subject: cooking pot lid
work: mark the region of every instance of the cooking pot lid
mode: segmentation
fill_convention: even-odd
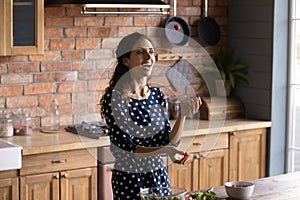
[[[167,22],[165,28],[165,32],[166,36],[170,43],[178,45],[183,45],[187,43],[189,38],[190,34],[189,26],[187,24],[182,18],[178,17],[171,17]]]

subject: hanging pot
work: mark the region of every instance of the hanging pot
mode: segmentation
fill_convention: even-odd
[[[216,21],[212,18],[208,16],[208,0],[205,0],[204,9],[204,17],[199,21],[198,26],[198,34],[200,39],[205,43],[212,46],[217,44],[220,39],[220,28]]]
[[[186,44],[188,42],[190,35],[190,30],[189,26],[185,21],[185,20],[179,17],[175,16],[173,16],[167,20],[165,27],[165,32],[166,36],[170,43],[181,46]]]

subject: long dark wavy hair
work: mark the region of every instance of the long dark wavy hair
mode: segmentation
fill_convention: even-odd
[[[133,47],[136,42],[137,41],[141,39],[145,39],[151,42],[152,44],[152,41],[146,36],[137,32],[135,32],[131,34],[126,36],[120,41],[116,50],[117,64],[113,73],[112,77],[109,82],[109,86],[105,89],[105,91],[101,99],[100,100],[100,112],[103,119],[105,116],[103,104],[105,94],[109,92],[115,88],[118,82],[129,70],[127,66],[123,64],[123,59],[125,58],[129,58],[131,53],[133,49]],[[117,85],[121,85],[123,84],[119,84]]]

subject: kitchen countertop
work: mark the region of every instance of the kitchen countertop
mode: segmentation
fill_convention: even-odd
[[[15,136],[7,138],[2,138],[15,144],[19,145],[23,147],[22,156],[42,153],[46,153],[79,149],[88,148],[107,146],[110,144],[109,138],[108,136],[102,137],[99,139],[93,139],[83,136],[68,132],[62,129],[59,133],[42,133],[38,131],[33,132],[31,136]],[[229,132],[236,131],[259,128],[264,128],[271,127],[271,121],[264,121],[245,119],[236,119],[224,121],[212,121],[192,119],[187,119],[185,123],[184,130],[181,137],[186,137],[198,135],[213,134],[221,132]],[[175,123],[172,120],[171,123]]]
[[[300,197],[300,172],[293,172],[295,173],[291,173],[274,176],[269,177],[251,181],[249,181],[255,184],[253,194],[250,199],[253,200],[265,200],[269,199],[274,200],[298,200]],[[225,199],[229,199],[226,193],[225,188],[224,186],[214,187],[214,191],[217,195],[217,196]]]
[[[68,132],[62,129],[62,130],[56,133],[43,133],[38,131],[34,131],[31,135],[27,136],[14,136],[9,138],[5,138],[5,140],[10,141],[15,144],[19,145],[23,147],[22,156],[42,153],[46,153],[62,151],[73,150],[87,148],[91,148],[104,146],[108,146],[110,143],[108,135],[99,139],[94,139]]]

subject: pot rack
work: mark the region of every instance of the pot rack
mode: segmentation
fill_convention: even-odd
[[[169,0],[174,2],[171,6],[170,1],[168,5],[165,0],[147,1],[146,0],[142,1],[136,0],[138,1],[124,0],[114,1],[100,0],[90,1],[92,0],[87,1],[83,0],[79,1],[75,0],[45,0],[45,7],[82,7],[81,13],[86,15],[91,14],[145,14],[170,15],[170,9],[173,5],[173,15],[176,16],[177,4],[177,0]],[[107,8],[130,9],[150,9],[146,11],[131,11],[133,10],[127,11],[102,11],[98,9],[107,9]],[[154,9],[159,9],[159,11],[154,11]],[[90,10],[94,8],[96,10]]]

